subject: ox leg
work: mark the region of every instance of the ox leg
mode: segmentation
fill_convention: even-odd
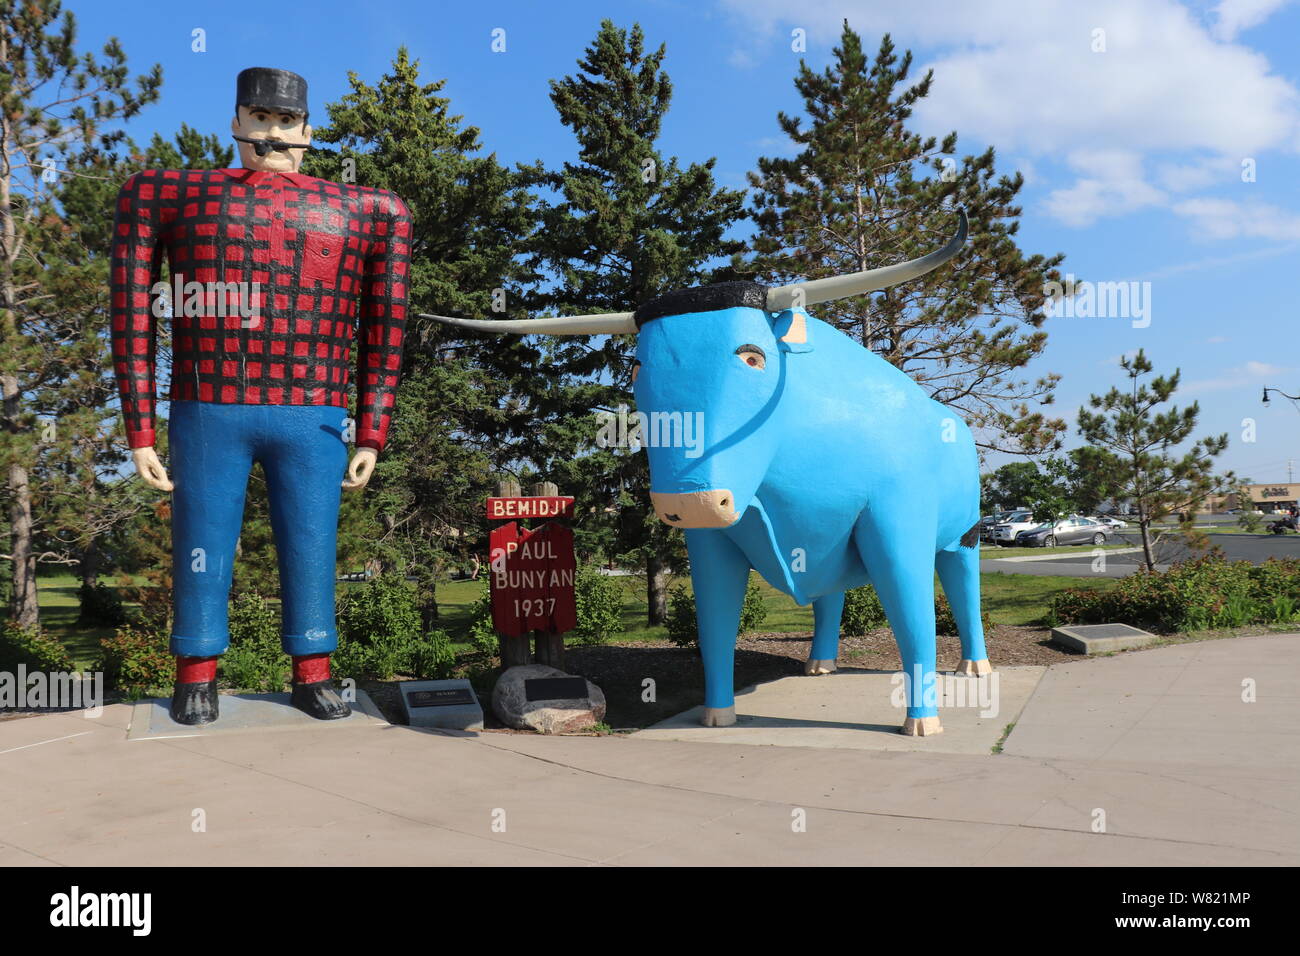
[[[954,551],[940,551],[936,557],[936,568],[945,593],[951,606],[961,640],[962,658],[956,669],[957,675],[978,676],[991,673],[992,668],[987,658],[980,609],[980,578],[978,546],[974,548],[960,546]]]
[[[701,723],[707,726],[730,726],[736,722],[734,694],[734,656],[741,611],[750,571],[749,561],[737,546],[719,530],[686,529],[685,533],[697,614],[698,640],[705,676],[705,701]]]
[[[816,598],[812,603],[814,615],[815,628],[808,661],[805,666],[805,674],[810,675],[828,674],[836,670],[836,659],[838,654],[841,620],[845,598],[844,591]]]
[[[935,555],[932,540],[922,529],[893,525],[882,528],[874,526],[867,519],[855,531],[856,544],[887,615],[899,649],[904,671],[907,696],[906,718],[899,732],[909,735],[932,735],[942,732],[937,706],[936,633],[934,606]]]

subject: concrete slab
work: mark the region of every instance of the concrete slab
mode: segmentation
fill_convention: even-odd
[[[1300,721],[1300,634],[1172,646],[1055,666],[1042,675],[1002,754],[711,743],[705,746],[645,736],[547,737],[487,732],[473,736],[362,722],[315,723],[291,733],[249,732],[154,738],[142,747],[110,723],[61,714],[0,723],[0,865],[410,865],[845,864],[952,865],[1300,865],[1300,761],[1295,760]],[[836,720],[862,725],[871,715],[839,715],[833,705],[831,727],[858,738],[888,734],[836,727]],[[865,688],[872,674],[796,679],[823,689],[836,678]],[[1240,700],[1242,678],[1256,679],[1257,703]],[[1094,809],[1106,810],[1107,833],[1091,832]],[[998,724],[1010,721],[1005,685]],[[852,693],[860,709],[870,695]]]
[[[327,722],[317,720],[290,705],[290,693],[252,694],[224,694],[220,696],[219,718],[212,723],[198,726],[182,725],[171,719],[168,699],[144,699],[136,702],[128,735],[130,740],[185,737],[203,737],[236,733],[317,729],[324,723],[337,727],[348,725],[389,725],[365,691],[357,690],[357,700],[351,704],[352,712],[349,717]]]
[[[1300,737],[1293,722],[1300,713],[1300,642],[1293,636],[1264,636],[1188,643],[1089,661],[1071,662],[1049,668],[1005,745],[1005,753],[1022,756],[1099,761],[1115,766],[1142,766],[1153,762],[1182,768],[1213,767],[1248,773],[1260,778],[1293,777],[1300,766]]]
[[[637,739],[797,747],[986,754],[999,742],[1008,724],[1014,723],[1045,670],[1043,666],[1017,666],[998,669],[994,673],[982,678],[941,675],[939,709],[944,732],[936,736],[908,737],[898,733],[906,712],[892,700],[902,695],[899,675],[889,672],[844,668],[828,675],[789,677],[742,690],[737,697],[737,723],[729,727],[704,727],[699,724],[700,706],[632,735]]]
[[[1156,642],[1158,638],[1152,634],[1126,624],[1116,623],[1089,625],[1065,625],[1051,629],[1051,641],[1070,650],[1090,655],[1107,653],[1144,647]]]

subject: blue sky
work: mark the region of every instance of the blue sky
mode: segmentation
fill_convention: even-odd
[[[549,102],[547,80],[569,74],[605,15],[624,27],[640,21],[651,44],[665,43],[674,96],[660,148],[689,162],[715,156],[720,183],[741,188],[757,157],[786,151],[775,114],[800,110],[792,82],[800,55],[818,70],[827,64],[845,16],[873,50],[884,31],[936,73],[933,92],[914,117],[921,132],[958,131],[961,155],[996,146],[1001,170],[1025,173],[1021,243],[1026,252],[1066,252],[1065,269],[1093,282],[1149,282],[1149,325],[1122,317],[1048,319],[1049,347],[1028,371],[1062,373],[1056,410],[1072,424],[1080,402],[1120,381],[1117,357],[1143,347],[1159,369],[1182,368],[1181,401],[1202,404],[1202,434],[1230,434],[1223,465],[1258,481],[1285,481],[1291,457],[1300,476],[1300,409],[1284,400],[1261,406],[1264,384],[1300,395],[1300,323],[1292,296],[1300,245],[1300,1],[1054,0],[911,0],[907,4],[769,0],[442,4],[404,0],[281,2],[261,13],[247,6],[238,17],[143,0],[71,0],[84,50],[116,34],[137,73],[159,61],[165,72],[163,98],[130,125],[137,142],[187,124],[226,136],[236,71],[250,65],[280,66],[307,76],[315,112],[346,91],[349,69],[372,83],[385,71],[399,45],[406,44],[428,80],[443,78],[455,111],[481,130],[483,145],[506,163],[572,159],[575,144]],[[206,31],[206,53],[190,51],[195,28]],[[492,52],[492,30],[505,30],[506,52]],[[791,51],[795,29],[805,31],[806,53]],[[1255,441],[1242,441],[1246,418],[1255,419]]]

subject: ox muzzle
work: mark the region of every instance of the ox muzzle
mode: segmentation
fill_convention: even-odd
[[[651,498],[657,517],[666,524],[679,528],[712,529],[728,527],[735,523],[740,516],[735,507],[735,497],[729,489],[717,489],[680,493],[651,492]]]

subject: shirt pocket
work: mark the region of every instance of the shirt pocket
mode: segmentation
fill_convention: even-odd
[[[338,274],[342,245],[342,236],[326,233],[309,233],[305,236],[302,270],[303,278],[334,283]]]

